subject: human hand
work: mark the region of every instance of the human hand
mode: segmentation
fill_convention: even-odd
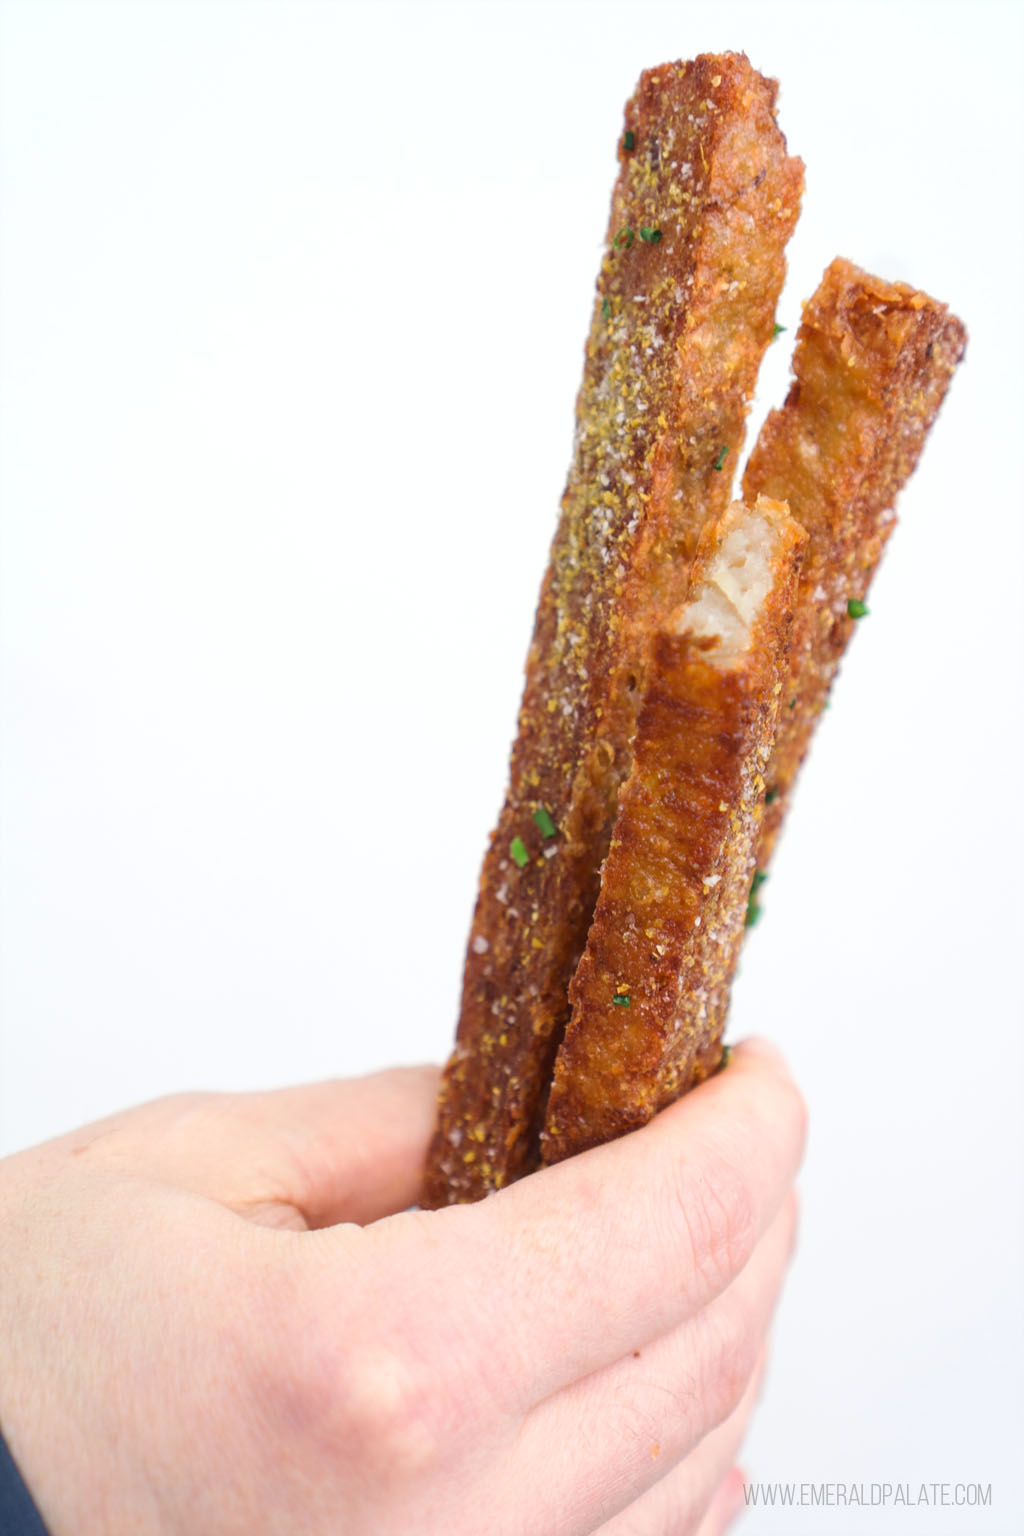
[[[804,1136],[802,1102],[772,1050],[756,1044],[738,1047],[728,1068],[633,1135],[543,1171],[474,1206],[412,1212],[432,1119],[437,1074],[425,1068],[263,1094],[177,1096],[127,1112],[0,1162],[0,1424],[53,1536],[442,1536],[719,1536],[739,1499],[732,1464],[751,1406],[769,1322],[793,1240],[793,1183]]]

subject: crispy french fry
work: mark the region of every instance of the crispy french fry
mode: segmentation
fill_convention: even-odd
[[[770,859],[796,778],[844,651],[853,633],[885,542],[895,524],[894,500],[914,467],[967,341],[963,325],[941,304],[907,285],[886,283],[839,258],[832,263],[805,309],[796,340],[793,383],[783,407],[769,414],[742,477],[745,498],[765,495],[785,499],[809,537],[800,579],[786,696],[766,781],[767,804],[757,859],[762,871]]]
[[[446,1070],[422,1198],[427,1207],[480,1198],[537,1165],[545,1095],[568,1012],[567,987],[586,939],[643,692],[648,639],[683,602],[701,529],[724,510],[760,359],[772,334],[775,305],[784,274],[783,250],[796,218],[802,183],[801,162],[788,157],[774,114],[776,86],[753,71],[743,55],[725,54],[648,71],[627,107],[620,164],[577,410],[576,449],[535,623],[506,801],[485,860],[467,954],[457,1044]]]
[[[806,537],[782,504],[762,497],[753,510],[736,502],[702,540],[689,600],[669,632],[654,637],[630,775],[620,794],[618,814],[586,948],[568,991],[573,1013],[557,1057],[542,1146],[545,1162],[553,1162],[634,1129],[717,1067],[730,987],[740,947],[764,804],[764,771],[774,739],[788,650],[799,562]]]

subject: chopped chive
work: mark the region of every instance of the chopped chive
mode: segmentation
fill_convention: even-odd
[[[662,239],[662,231],[658,228],[645,226],[640,228],[640,236],[642,241],[652,244],[657,243]]]
[[[607,320],[610,318],[611,308],[609,299],[605,297],[602,304],[602,314],[604,319]]]
[[[635,149],[635,133],[631,130],[626,130],[623,136],[623,147],[625,152],[630,153]]]
[[[557,836],[557,828],[546,807],[541,804],[532,814],[532,819],[545,839]]]
[[[631,1003],[631,998],[629,994],[625,993],[617,993],[613,995],[612,1001],[614,1005],[626,1007],[630,1007]]]
[[[794,709],[797,704],[797,700],[795,696],[790,698],[788,706],[790,709]]]
[[[765,800],[766,805],[771,805],[777,800],[779,792],[777,787],[773,786],[766,791]]]
[[[729,450],[726,444],[719,449],[718,456],[713,465],[714,470],[719,471],[722,469],[724,462]]]
[[[629,227],[625,225],[617,234],[614,239],[613,244],[615,248],[620,248],[630,249],[635,239],[634,231]]]
[[[847,604],[847,612],[850,617],[854,619],[859,619],[868,615],[869,610],[865,603],[859,599],[850,599]]]
[[[753,927],[761,917],[762,909],[757,899],[758,892],[768,877],[766,872],[757,869],[753,876],[749,893],[744,926],[748,928]]]
[[[524,868],[529,862],[529,855],[525,845],[521,837],[517,836],[512,839],[509,848],[510,855],[519,868]]]
[[[732,1046],[728,1044],[724,1044],[722,1049],[722,1053],[720,1063],[719,1070],[723,1070],[728,1067],[732,1053]]]
[[[780,325],[777,322],[774,326],[772,340],[776,339],[778,335],[786,331],[787,327]]]

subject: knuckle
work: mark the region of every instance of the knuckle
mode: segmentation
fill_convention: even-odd
[[[811,1123],[811,1113],[808,1108],[808,1101],[795,1083],[791,1080],[792,1107],[801,1155],[808,1141],[808,1130]]]
[[[744,1310],[737,1305],[722,1306],[720,1302],[715,1310],[712,1341],[708,1356],[708,1372],[705,1384],[705,1399],[716,1423],[720,1423],[730,1416],[740,1403],[757,1367],[761,1351],[761,1342]]]
[[[783,1208],[783,1221],[786,1239],[786,1253],[787,1263],[791,1260],[798,1245],[800,1222],[800,1205],[799,1198],[795,1189],[789,1189]]]
[[[441,1417],[435,1392],[404,1351],[381,1345],[370,1345],[347,1357],[334,1387],[334,1420],[346,1446],[356,1447],[367,1464],[386,1467],[390,1474],[420,1472],[437,1459],[442,1443]]]
[[[797,1150],[797,1161],[802,1160],[807,1140],[809,1125],[809,1113],[807,1103],[801,1090],[792,1078],[786,1078],[786,1091],[788,1098],[788,1108]]]
[[[374,1308],[373,1299],[354,1286],[347,1309],[339,1306],[335,1286],[313,1295],[300,1283],[283,1312],[281,1297],[271,1304],[275,1314],[292,1318],[275,1347],[271,1371],[274,1426],[278,1436],[290,1444],[299,1458],[318,1452],[333,1464],[340,1453],[367,1483],[420,1473],[439,1460],[447,1438],[444,1391],[427,1360],[410,1347],[401,1327],[388,1328],[385,1308]]]
[[[742,1269],[751,1253],[757,1228],[758,1214],[755,1197],[749,1182],[737,1167],[724,1158],[718,1157],[705,1161],[699,1170],[685,1170],[676,1187],[676,1197],[686,1235],[692,1269],[712,1292],[719,1292]]]

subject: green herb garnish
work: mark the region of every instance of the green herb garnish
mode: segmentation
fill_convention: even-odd
[[[850,599],[847,604],[847,614],[853,619],[859,619],[868,615],[869,610],[865,603],[859,599]]]
[[[718,456],[713,465],[714,470],[719,471],[722,469],[725,459],[728,453],[728,446],[723,446],[719,449]]]
[[[722,1054],[719,1067],[719,1071],[728,1068],[732,1053],[732,1046],[728,1044],[724,1044],[722,1050]]]
[[[745,927],[749,928],[754,926],[760,918],[762,910],[757,898],[760,889],[768,877],[766,872],[757,869],[753,876],[749,893],[745,919]]]
[[[545,839],[557,836],[557,828],[546,807],[541,804],[532,814],[532,819]]]
[[[605,297],[602,304],[602,313],[603,317],[606,321],[610,318],[611,308],[609,299]]]
[[[512,839],[509,848],[510,855],[519,868],[524,868],[529,862],[529,854],[521,837],[517,836]]]
[[[776,339],[778,335],[786,331],[787,327],[780,325],[776,323],[774,326],[772,340]]]
[[[631,998],[629,994],[625,993],[617,993],[613,995],[612,1001],[614,1005],[626,1007],[630,1007],[631,1003]]]
[[[629,153],[633,151],[635,147],[635,133],[631,130],[626,130],[623,136],[623,147],[625,152]]]
[[[630,249],[635,239],[634,231],[630,227],[626,226],[621,229],[614,238],[613,244],[615,248],[620,248]]]
[[[657,243],[662,239],[662,231],[658,228],[646,226],[640,228],[640,236],[642,241],[652,244]]]
[[[765,797],[765,801],[766,805],[771,805],[777,800],[779,792],[778,788],[774,786],[767,790]]]

